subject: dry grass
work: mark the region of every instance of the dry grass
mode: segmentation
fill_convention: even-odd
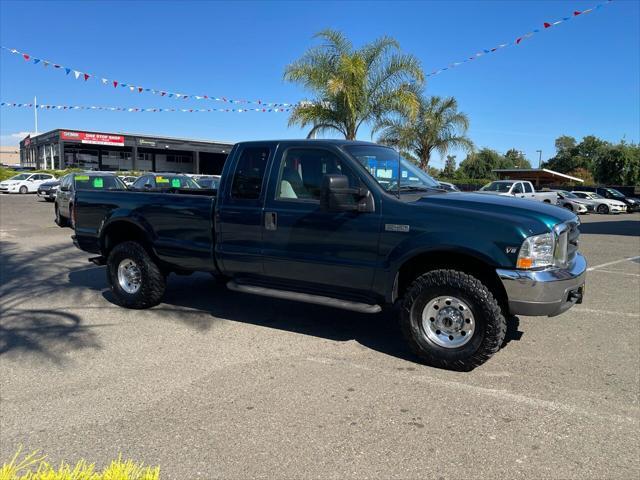
[[[96,471],[94,463],[89,463],[84,460],[80,460],[74,465],[63,462],[57,468],[46,462],[46,456],[41,454],[37,450],[27,454],[22,452],[22,447],[19,447],[17,452],[11,460],[0,467],[0,480],[158,480],[160,476],[160,467],[147,467],[142,464],[138,464],[130,460],[123,461],[121,455],[102,471]]]

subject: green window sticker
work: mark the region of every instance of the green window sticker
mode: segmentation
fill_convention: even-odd
[[[87,181],[89,180],[89,176],[84,176],[80,175],[75,177],[76,181]]]
[[[181,187],[181,183],[179,178],[173,178],[171,181],[171,186],[174,188],[179,188]]]
[[[96,188],[103,188],[104,186],[104,182],[103,178],[102,178],[96,177],[98,178],[94,178],[93,183],[93,187]]]
[[[156,183],[169,183],[169,180],[161,176],[156,176]]]

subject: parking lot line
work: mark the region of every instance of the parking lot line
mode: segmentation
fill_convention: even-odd
[[[640,274],[623,272],[617,271],[606,270],[598,269],[597,272],[600,273],[606,273],[617,274],[625,276],[640,277]]]
[[[413,382],[419,382],[441,387],[456,389],[467,393],[515,403],[534,408],[539,408],[555,412],[560,412],[571,415],[580,415],[604,421],[624,424],[629,423],[635,424],[639,422],[638,417],[607,413],[601,413],[557,401],[541,399],[501,389],[495,389],[422,375],[410,374],[382,369],[374,368],[355,362],[343,359],[335,359],[320,357],[305,357],[309,361],[324,364],[331,364],[338,362],[353,368],[385,375],[407,379]]]
[[[605,263],[587,268],[587,271],[592,271],[604,267],[628,261],[633,261],[639,259],[640,259],[640,256],[636,256],[634,257],[629,257],[622,259]]]
[[[640,314],[634,313],[605,310],[592,309],[586,308],[576,307],[572,309],[574,312],[587,313],[594,313],[612,315],[624,316],[636,318],[640,318]]]

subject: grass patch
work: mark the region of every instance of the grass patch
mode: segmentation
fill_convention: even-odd
[[[160,468],[146,466],[136,463],[131,460],[122,460],[121,455],[103,470],[97,471],[94,463],[89,463],[83,459],[74,464],[69,464],[62,461],[58,467],[53,466],[46,461],[46,455],[42,455],[38,450],[28,453],[24,452],[20,446],[14,457],[0,468],[0,480],[158,480],[160,476]]]

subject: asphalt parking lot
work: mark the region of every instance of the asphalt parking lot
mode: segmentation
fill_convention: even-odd
[[[128,311],[112,304],[103,268],[87,263],[88,255],[72,247],[69,231],[53,224],[53,206],[30,196],[1,196],[0,203],[1,284],[0,289],[0,461],[8,460],[19,444],[46,452],[53,463],[85,458],[103,465],[119,454],[161,467],[162,478],[525,478],[637,478],[640,473],[640,214],[583,217],[581,249],[590,264],[585,302],[557,318],[522,317],[511,323],[506,346],[486,364],[469,373],[443,371],[421,365],[408,353],[395,322],[385,314],[370,316],[230,292],[206,275],[171,276],[165,302],[149,311]]]

